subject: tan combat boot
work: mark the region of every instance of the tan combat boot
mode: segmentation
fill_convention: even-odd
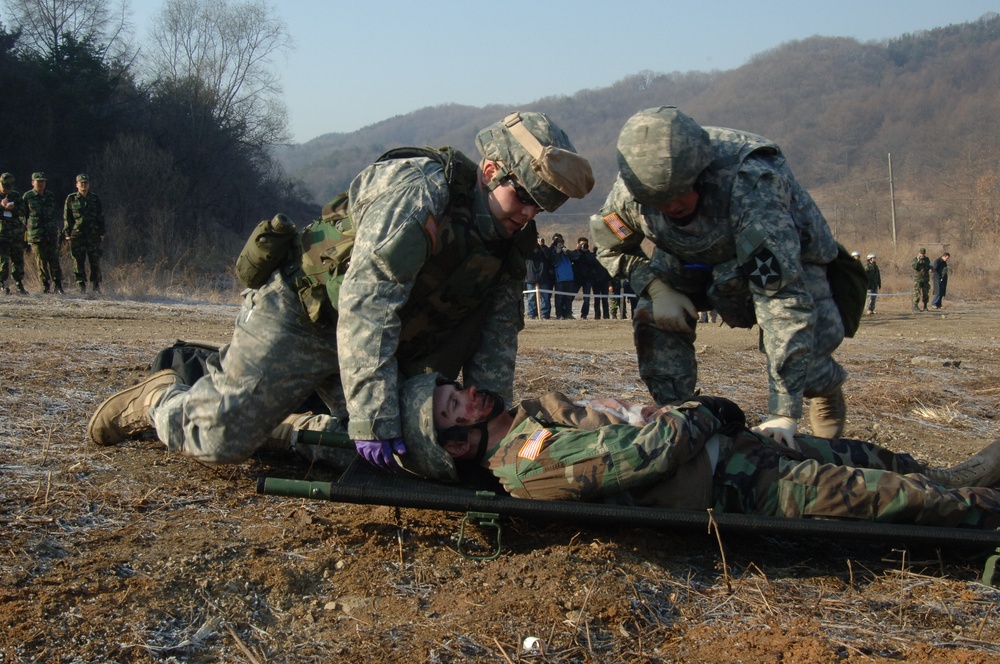
[[[811,398],[810,411],[810,422],[814,436],[831,439],[838,438],[842,435],[846,419],[846,405],[843,393],[842,386],[838,386],[831,394]]]
[[[263,449],[274,450],[289,450],[293,448],[298,432],[313,416],[312,412],[295,413],[288,416],[269,433],[264,444]]]
[[[104,401],[97,409],[89,422],[87,432],[88,439],[99,445],[105,446],[114,445],[154,428],[147,414],[150,407],[157,403],[167,388],[181,380],[179,374],[172,369],[165,369],[151,375],[136,385],[119,392]]]
[[[1000,487],[1000,438],[966,461],[951,468],[945,469],[926,468],[923,474],[934,482],[951,488],[970,487]]]

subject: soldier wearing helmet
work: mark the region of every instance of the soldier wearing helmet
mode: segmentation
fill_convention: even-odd
[[[515,408],[505,409],[497,396],[459,385],[435,373],[406,380],[400,396],[405,440],[410,450],[398,459],[405,470],[428,479],[455,481],[471,466],[487,467],[513,497],[541,500],[620,501],[626,504],[775,516],[864,519],[892,523],[993,528],[1000,526],[1000,440],[965,462],[949,469],[929,468],[906,454],[897,454],[865,441],[796,435],[794,449],[774,444],[767,435],[745,428],[745,417],[738,405],[724,398],[700,396],[676,406],[640,406],[608,397],[578,404],[556,391],[522,402]]]
[[[868,297],[866,310],[868,315],[875,315],[875,310],[877,295],[881,287],[881,279],[879,266],[877,264],[877,256],[874,252],[867,255],[867,261],[865,265],[865,269],[868,282]]]
[[[847,373],[832,357],[845,332],[826,277],[827,266],[839,252],[824,216],[790,171],[778,146],[763,137],[733,129],[704,127],[674,107],[666,106],[638,112],[625,123],[618,140],[619,175],[600,213],[591,218],[592,238],[601,248],[599,257],[611,273],[629,281],[642,298],[634,323],[640,374],[657,403],[673,403],[689,398],[696,389],[697,369],[694,347],[697,311],[716,310],[731,327],[761,326],[761,347],[768,357],[769,389],[768,418],[760,427],[779,440],[790,442],[798,427],[804,396],[811,399],[810,417],[814,435],[833,438],[841,434],[846,416],[842,387]],[[649,257],[640,245],[648,237],[656,248]]]
[[[460,375],[510,399],[521,318],[521,294],[526,258],[536,243],[535,215],[558,209],[569,197],[582,198],[594,185],[589,163],[577,154],[567,135],[543,113],[513,113],[479,132],[475,140],[482,157],[478,164],[456,151],[415,148],[393,149],[354,178],[346,196],[347,227],[356,234],[344,280],[313,283],[308,279],[305,231],[301,234],[302,256],[271,273],[262,287],[247,292],[233,338],[208,373],[189,388],[170,372],[162,372],[106,400],[92,416],[87,435],[96,443],[109,446],[152,427],[169,448],[212,464],[241,462],[263,443],[268,433],[309,394],[318,390],[335,416],[349,415],[349,434],[357,443],[358,452],[377,467],[396,468],[393,454],[405,456],[398,400],[400,380],[434,369],[452,380]]]

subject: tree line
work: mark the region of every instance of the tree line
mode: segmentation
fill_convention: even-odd
[[[114,5],[106,0],[4,0],[4,22],[0,24],[0,66],[3,88],[0,119],[0,170],[14,173],[18,191],[29,189],[31,172],[45,171],[50,191],[62,196],[73,190],[75,174],[87,172],[105,204],[108,230],[105,251],[109,263],[153,263],[213,271],[232,262],[231,247],[241,243],[255,223],[279,210],[316,214],[310,195],[282,174],[271,156],[271,146],[287,139],[285,112],[270,58],[288,47],[286,27],[264,0],[166,0],[142,49],[136,48],[126,0]]]

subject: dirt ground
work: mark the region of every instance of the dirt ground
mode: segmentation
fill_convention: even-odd
[[[503,555],[489,562],[466,561],[455,550],[461,514],[261,496],[254,493],[258,476],[332,480],[340,470],[271,451],[236,467],[210,468],[164,451],[156,441],[135,441],[111,448],[90,447],[84,440],[87,420],[99,401],[142,378],[155,352],[179,338],[226,341],[237,309],[235,304],[127,301],[114,297],[36,296],[0,298],[0,521],[5,549],[0,560],[0,662],[777,662],[1000,662],[1000,590],[979,583],[989,551],[913,550],[894,542],[867,544],[828,540],[693,534],[622,527],[589,528],[514,519],[503,522]],[[942,465],[960,461],[1000,435],[996,409],[1000,393],[1000,313],[995,302],[949,302],[943,312],[912,314],[904,298],[886,299],[854,339],[845,341],[838,356],[849,370],[847,436],[870,440]],[[573,397],[614,395],[641,399],[628,321],[529,321],[522,336],[516,388],[520,397],[558,388]],[[766,381],[756,332],[701,325],[697,342],[703,392],[733,397],[755,422],[765,413]]]

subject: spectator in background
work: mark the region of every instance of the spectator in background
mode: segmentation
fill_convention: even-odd
[[[931,261],[926,255],[926,249],[921,247],[918,252],[917,256],[912,260],[911,264],[914,274],[913,311],[918,311],[921,304],[923,312],[927,310],[929,296]]]
[[[852,251],[851,254],[854,259],[860,262],[861,259],[861,255],[859,251]]]
[[[875,308],[877,295],[881,287],[881,281],[880,270],[876,261],[877,256],[874,252],[867,255],[867,262],[865,268],[868,281],[868,293],[867,312],[869,316],[875,313]]]
[[[59,257],[62,234],[56,217],[57,203],[53,194],[46,190],[47,178],[44,172],[39,171],[32,174],[32,188],[22,196],[23,204],[26,211],[27,240],[35,254],[39,280],[42,284],[44,293],[49,293],[51,288],[56,293],[63,294],[63,278]]]
[[[89,175],[83,173],[76,176],[77,192],[71,194],[66,198],[64,209],[65,235],[70,244],[70,249],[74,264],[74,277],[81,293],[86,292],[87,275],[86,266],[88,260],[90,265],[90,281],[94,292],[100,292],[101,275],[100,264],[101,251],[105,233],[105,224],[101,199],[90,191]]]
[[[9,295],[10,290],[6,283],[8,275],[12,277],[18,293],[27,294],[22,282],[24,274],[24,238],[25,228],[23,218],[24,214],[21,194],[12,188],[16,178],[10,173],[3,173],[0,177],[0,290]]]
[[[573,266],[574,278],[576,285],[576,290],[582,292],[582,298],[581,319],[588,318],[590,307],[590,296],[594,292],[594,285],[597,260],[596,255],[589,250],[589,240],[581,236],[578,240],[577,248],[569,253]],[[595,309],[595,318],[599,318],[598,313]]]
[[[594,257],[594,316],[595,320],[601,319],[603,313],[603,318],[608,321],[611,318],[609,296],[611,292],[611,276],[607,269],[596,259],[597,251],[596,245],[591,253]]]
[[[576,290],[573,266],[569,253],[561,236],[553,236],[552,256],[551,257],[554,268],[555,282],[555,300],[556,318],[563,320],[574,319],[572,304]]]
[[[945,252],[931,264],[931,273],[933,284],[933,298],[931,305],[933,309],[941,309],[943,305],[943,299],[946,295],[948,278],[948,261],[951,253]]]
[[[525,293],[526,315],[528,319],[550,319],[551,313],[551,308],[552,268],[550,249],[546,246],[544,237],[538,237],[536,247],[526,261],[525,291],[533,291]]]
[[[626,308],[630,311],[630,316],[634,321],[636,307],[638,298],[631,285],[629,280],[622,278],[621,283],[622,292],[625,296]],[[626,318],[625,313],[625,308],[623,308],[622,317],[623,321]]]

